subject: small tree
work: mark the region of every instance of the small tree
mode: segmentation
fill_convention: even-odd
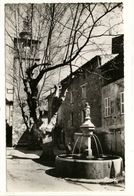
[[[99,38],[106,36],[116,35],[114,28],[122,23],[122,20],[116,20],[122,10],[122,3],[86,3],[68,4],[6,4],[6,46],[10,48],[14,53],[16,57],[13,61],[17,61],[17,67],[13,66],[13,73],[11,75],[17,100],[20,107],[23,119],[28,131],[31,130],[30,120],[33,122],[35,129],[32,130],[38,133],[40,124],[39,122],[40,118],[39,111],[39,100],[42,95],[42,91],[46,88],[46,83],[50,78],[55,70],[56,71],[60,68],[66,67],[70,69],[70,79],[67,85],[61,85],[60,89],[55,85],[54,95],[56,102],[56,106],[47,129],[50,133],[56,124],[57,112],[65,97],[66,91],[71,81],[71,78],[73,74],[73,68],[77,63],[78,59],[86,58],[84,54],[88,54],[93,45],[99,47],[95,41],[95,38]]]

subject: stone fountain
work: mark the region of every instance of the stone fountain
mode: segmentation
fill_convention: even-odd
[[[119,177],[122,175],[122,158],[118,156],[112,155],[104,155],[103,152],[100,142],[98,138],[94,133],[95,127],[93,123],[91,122],[90,113],[90,107],[88,103],[86,103],[85,112],[85,119],[84,123],[80,126],[81,132],[79,133],[75,133],[75,136],[77,136],[76,143],[75,141],[74,147],[71,154],[62,154],[57,156],[56,159],[56,170],[57,174],[63,177],[76,178],[92,179],[95,180],[102,179],[108,178],[106,179],[111,179]],[[82,142],[83,137],[87,139],[87,149],[85,149],[82,153],[79,147],[79,153],[75,153],[74,154],[77,143],[80,138]],[[92,147],[92,141],[93,139],[96,146],[97,155],[94,155]]]

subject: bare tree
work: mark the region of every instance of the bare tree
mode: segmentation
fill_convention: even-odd
[[[75,65],[79,58],[85,58],[84,54],[89,52],[93,44],[98,44],[93,40],[106,36],[116,35],[117,32],[114,32],[114,27],[119,26],[122,22],[122,20],[114,20],[114,23],[110,22],[112,18],[116,19],[119,14],[122,10],[122,3],[79,3],[75,4],[6,4],[6,46],[14,52],[15,56],[14,61],[18,61],[12,66],[13,72],[12,76],[17,99],[19,104],[24,122],[28,130],[31,130],[30,119],[34,123],[35,127],[34,131],[39,134],[40,118],[38,108],[38,103],[42,90],[45,88],[47,79],[50,79],[52,72],[67,66],[70,70],[70,81],[66,84],[61,84],[60,89],[59,86],[55,86],[54,97],[55,110],[53,111],[53,115],[47,128],[46,127],[47,132],[51,132],[55,125],[57,116],[57,112],[65,97],[66,91],[71,81],[73,73],[73,66]],[[17,63],[17,69],[15,66]]]

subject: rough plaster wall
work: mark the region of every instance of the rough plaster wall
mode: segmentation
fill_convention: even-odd
[[[113,153],[121,156],[124,157],[124,141],[125,143],[124,138],[124,129],[120,129],[122,130],[118,132],[119,131],[108,132],[110,133],[105,133],[102,140],[104,142],[102,143],[103,145],[104,152],[109,153]]]
[[[115,82],[103,87],[102,90],[102,132],[105,132],[104,137],[102,140],[103,143],[104,141],[104,149],[106,151],[108,151],[124,156],[124,116],[120,111],[120,92],[123,92],[124,90],[124,79],[120,79]],[[105,117],[104,114],[104,98],[107,98],[105,97],[110,97],[112,102],[112,113],[109,117]]]
[[[65,135],[66,143],[70,142],[74,142],[75,138],[74,137],[74,133],[76,132],[80,132],[80,125],[83,123],[82,120],[81,114],[85,107],[85,102],[89,102],[90,107],[91,111],[91,119],[95,126],[97,127],[101,127],[101,83],[98,75],[97,75],[86,73],[86,77],[83,76],[85,75],[81,75],[81,76],[74,79],[68,91],[65,101],[60,108],[58,115],[59,122],[60,121],[62,121],[65,133]],[[87,85],[87,97],[86,99],[82,99],[81,92],[81,85],[85,84],[86,83]],[[71,122],[70,115],[72,111],[73,112],[74,120],[73,125],[72,127]],[[74,93],[73,94],[73,103],[70,103],[70,92]],[[87,141],[84,142],[87,143]]]

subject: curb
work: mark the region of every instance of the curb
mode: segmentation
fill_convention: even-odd
[[[123,176],[115,178],[110,178],[110,179],[106,177],[107,178],[101,179],[85,179],[71,178],[64,178],[65,180],[74,182],[83,183],[98,184],[113,184],[111,183],[115,184],[119,184],[117,183],[122,182],[122,184],[125,180]]]

